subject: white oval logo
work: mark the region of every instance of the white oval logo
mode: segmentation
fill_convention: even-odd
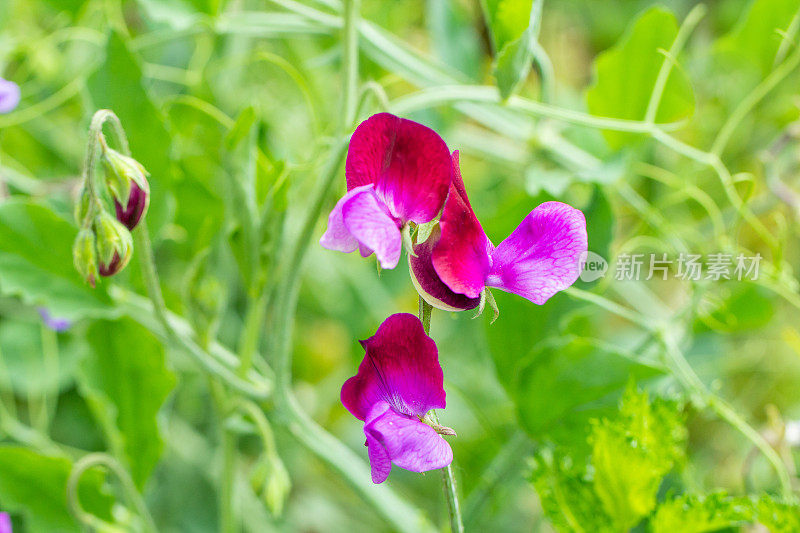
[[[587,251],[582,253],[579,259],[580,279],[585,282],[592,282],[604,276],[608,270],[608,262],[601,256],[591,251]]]

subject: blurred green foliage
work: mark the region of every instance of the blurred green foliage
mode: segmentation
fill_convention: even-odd
[[[439,347],[449,405],[439,417],[459,434],[451,442],[468,531],[600,530],[707,531],[765,526],[773,531],[798,531],[797,513],[758,438],[773,450],[793,485],[798,443],[789,430],[800,420],[800,292],[798,288],[800,197],[800,37],[800,3],[796,0],[718,0],[694,12],[694,1],[667,1],[362,0],[359,44],[360,120],[387,107],[435,128],[461,156],[463,176],[474,208],[492,242],[499,243],[534,206],[551,198],[567,202],[586,212],[590,249],[611,263],[606,276],[557,295],[541,308],[516,296],[495,292],[500,319],[434,312],[431,332]],[[271,327],[297,239],[340,132],[343,64],[341,2],[334,0],[8,0],[0,3],[0,76],[21,84],[23,99],[17,111],[0,116],[0,511],[11,512],[16,532],[80,531],[67,502],[67,480],[76,461],[92,452],[106,452],[125,468],[161,532],[218,530],[225,471],[232,471],[233,510],[245,531],[396,530],[379,501],[402,501],[435,525],[447,522],[438,473],[421,475],[394,469],[386,488],[356,483],[324,453],[341,440],[355,459],[367,460],[361,426],[340,406],[339,389],[364,355],[356,340],[368,337],[390,313],[416,311],[417,302],[405,265],[377,274],[374,262],[316,247],[335,197],[344,191],[343,169],[336,169],[335,193],[326,195],[303,266],[290,350],[295,405],[329,433],[304,436],[286,406],[272,396],[254,400],[264,420],[246,414],[235,395],[164,332],[153,312],[138,261],[92,290],[73,269],[71,247],[78,230],[72,218],[91,115],[105,106],[119,115],[135,156],[152,175],[148,224],[173,329],[236,376],[238,356],[255,355],[250,373],[272,384],[280,331]],[[614,259],[624,253],[712,254],[720,252],[763,256],[759,280],[677,280],[674,264],[668,280],[616,281]],[[81,478],[80,501],[85,511],[125,529],[143,526],[136,503],[115,474],[94,467]],[[64,333],[49,330],[36,310],[41,307],[74,323]],[[265,469],[278,473],[255,489],[250,478]],[[424,529],[425,521],[409,516],[406,529]]]

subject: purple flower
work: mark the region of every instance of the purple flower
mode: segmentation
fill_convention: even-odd
[[[9,514],[8,513],[0,512],[0,533],[12,533],[12,526]]]
[[[582,212],[566,204],[558,202],[546,202],[533,209],[511,235],[495,247],[489,240],[471,208],[459,170],[457,150],[452,157],[454,170],[453,179],[437,230],[433,232],[428,240],[413,247],[417,257],[409,256],[412,280],[423,298],[435,307],[452,311],[471,309],[478,306],[481,293],[485,287],[494,287],[517,294],[537,304],[543,304],[556,293],[572,285],[579,276],[579,262],[581,254],[587,250],[586,222]]]
[[[0,114],[8,113],[15,109],[19,103],[20,99],[20,88],[16,83],[0,78]]]
[[[394,314],[383,322],[373,337],[361,342],[366,352],[357,374],[344,383],[341,393],[342,404],[357,418],[363,421],[373,482],[382,483],[389,475],[392,463],[407,470],[421,472],[442,468],[451,463],[453,457],[451,448],[432,426],[422,421],[429,410],[446,406],[442,369],[438,361],[438,353],[435,343],[425,332],[419,319],[412,314]]]
[[[53,317],[47,308],[39,306],[38,311],[43,321],[47,327],[57,332],[62,332],[67,330],[73,324],[69,320],[65,318]]]
[[[348,253],[359,249],[364,258],[375,253],[383,268],[392,269],[398,264],[402,248],[402,229],[409,221],[419,224],[431,221],[438,215],[446,199],[452,171],[448,147],[439,135],[421,124],[386,113],[371,116],[357,127],[351,138],[346,163],[347,194],[339,200],[329,217],[328,227],[320,242],[323,247]]]

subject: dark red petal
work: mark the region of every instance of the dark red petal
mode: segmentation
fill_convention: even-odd
[[[138,224],[145,211],[148,202],[147,193],[140,188],[136,183],[132,181],[131,188],[127,205],[124,209],[120,203],[115,199],[114,201],[117,219],[130,230],[133,230]]]
[[[118,253],[115,252],[110,262],[105,266],[101,261],[98,266],[98,271],[100,275],[104,277],[108,277],[112,276],[121,270],[122,266],[121,259]]]
[[[453,153],[454,178],[440,221],[441,235],[432,252],[432,262],[438,276],[453,292],[465,295],[469,298],[478,298],[485,285],[485,280],[491,269],[491,254],[493,247],[469,204],[458,167],[458,152]]]
[[[480,297],[469,298],[463,294],[454,293],[441,279],[434,268],[431,254],[432,250],[440,238],[440,231],[437,226],[426,242],[414,246],[415,257],[410,254],[408,256],[411,278],[420,295],[430,304],[435,307],[447,311],[457,311],[473,309],[479,305]]]
[[[359,419],[364,421],[371,407],[378,401],[387,401],[397,412],[413,415],[423,415],[431,409],[445,407],[445,393],[443,387],[443,373],[438,360],[438,353],[435,343],[425,332],[419,319],[414,315],[402,313],[390,316],[381,325],[374,336],[361,342],[366,352],[357,374],[344,383],[341,393],[342,404]]]

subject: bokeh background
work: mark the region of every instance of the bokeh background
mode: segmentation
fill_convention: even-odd
[[[341,5],[333,0],[297,2],[250,0],[5,0],[0,7],[0,75],[21,84],[23,98],[18,110],[0,117],[0,416],[0,510],[9,510],[20,531],[77,531],[62,497],[71,461],[90,451],[125,449],[133,459],[136,479],[161,531],[203,532],[217,529],[218,438],[210,380],[184,354],[148,331],[146,304],[134,311],[130,294],[145,294],[138,263],[93,291],[73,271],[70,247],[77,230],[71,216],[92,112],[107,106],[120,116],[135,155],[152,174],[149,224],[167,305],[204,336],[236,350],[250,301],[253,278],[242,261],[241,199],[231,192],[238,175],[253,173],[253,206],[271,198],[263,266],[267,284],[285,258],[337,130],[342,103]],[[367,84],[358,119],[387,108],[433,127],[461,155],[462,171],[475,211],[491,239],[498,244],[538,203],[556,197],[586,211],[590,248],[613,264],[605,278],[575,286],[644,317],[646,328],[574,294],[559,294],[543,307],[495,290],[500,319],[434,311],[432,326],[445,375],[448,406],[439,416],[459,434],[451,440],[468,531],[552,531],[531,480],[534,454],[561,447],[580,457],[591,433],[591,419],[613,415],[620,394],[631,381],[655,397],[678,398],[688,431],[687,458],[670,471],[659,494],[724,490],[733,495],[778,493],[775,472],[745,437],[676,380],[655,331],[667,331],[711,395],[726,399],[737,413],[778,448],[793,478],[800,419],[800,297],[796,280],[800,202],[797,64],[789,65],[742,119],[720,155],[734,188],[768,238],[744,221],[713,168],[644,133],[620,133],[485,102],[443,97],[426,105],[401,99],[426,87],[494,85],[493,64],[502,23],[528,14],[501,11],[488,25],[479,1],[466,0],[361,0],[360,81]],[[537,63],[516,90],[520,98],[583,113],[641,121],[664,53],[695,2],[663,2],[650,27],[632,28],[653,1],[545,1],[538,42],[549,58],[552,73]],[[295,393],[303,409],[366,460],[361,426],[339,403],[339,389],[364,356],[359,345],[392,312],[416,312],[417,300],[404,259],[396,270],[377,272],[374,260],[327,251],[313,243],[305,262],[292,349]],[[704,15],[677,57],[657,119],[674,124],[673,137],[705,153],[740,102],[796,54],[800,3],[776,0],[706,2]],[[273,415],[266,405],[292,485],[282,516],[274,517],[247,482],[248,471],[261,453],[257,438],[240,438],[239,504],[247,531],[379,531],[389,528],[346,482],[298,442]],[[759,281],[675,280],[615,281],[613,261],[621,253],[762,254]],[[437,472],[420,475],[395,469],[388,483],[436,523],[445,524],[446,510]],[[235,125],[253,123],[250,146],[259,149],[254,168]],[[38,308],[73,322],[65,332],[44,326]],[[278,332],[264,329],[259,347],[269,363],[269,339]],[[331,196],[313,234],[318,240],[334,200]],[[342,169],[334,193],[345,191]]]

